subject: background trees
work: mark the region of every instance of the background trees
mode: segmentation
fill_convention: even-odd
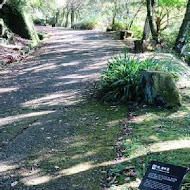
[[[188,42],[190,34],[190,0],[188,0],[187,6],[186,9],[186,13],[184,18],[180,29],[175,43],[174,49],[177,53],[182,54],[183,54],[183,53],[187,47],[188,46]]]
[[[110,30],[114,30],[118,31],[123,30],[130,30],[134,33],[134,37],[138,39],[147,40],[153,39],[158,43],[164,42],[170,47],[174,46],[174,50],[178,53],[182,53],[185,49],[189,51],[188,40],[189,20],[189,4],[187,0],[108,0],[27,0],[7,0],[7,1],[4,7],[0,12],[0,17],[3,18],[6,24],[14,32],[25,38],[38,40],[36,34],[31,18],[34,20],[35,24],[49,25],[70,28],[89,29]],[[22,21],[17,21],[17,17],[12,14],[16,11]],[[0,0],[1,7],[6,0]],[[20,24],[13,26],[16,22],[20,22]],[[27,24],[26,20],[30,20]],[[9,16],[13,19],[8,19]],[[20,30],[21,26],[23,30]],[[183,24],[181,26],[182,20]]]

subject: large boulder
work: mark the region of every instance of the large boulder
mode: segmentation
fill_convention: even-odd
[[[7,3],[3,5],[2,9],[0,9],[0,19],[1,17],[4,21],[6,25],[12,32],[17,34],[23,38],[24,38],[32,40],[34,45],[35,45],[38,43],[39,39],[37,34],[32,20],[30,14],[28,14],[25,10],[20,7],[15,6],[12,1],[10,2],[8,1]]]
[[[175,80],[173,76],[171,74],[159,71],[157,71],[143,70],[141,73],[141,80],[140,78],[141,86],[145,102],[149,104],[151,104],[164,105],[168,107],[177,107],[181,105],[182,98],[181,97],[177,88],[175,84]]]
[[[132,31],[128,30],[126,32],[126,36],[125,34],[126,38],[133,38],[134,34]]]

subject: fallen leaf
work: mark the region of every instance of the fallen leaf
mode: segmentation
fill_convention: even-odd
[[[130,171],[130,176],[135,177],[133,176],[137,176],[139,172],[137,171]]]
[[[135,167],[133,166],[129,166],[124,169],[127,170],[135,169]]]
[[[131,180],[130,177],[126,177],[128,178],[125,178],[126,183],[127,182]]]
[[[14,181],[16,182],[11,183],[11,187],[13,187],[17,185],[18,183],[18,181]]]
[[[145,162],[144,161],[143,159],[138,158],[137,157],[136,162],[141,163]]]

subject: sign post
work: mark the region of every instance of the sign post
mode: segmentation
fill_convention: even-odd
[[[181,167],[182,166],[177,166],[170,164],[162,163],[164,162],[151,161],[145,176],[144,177],[139,187],[140,190],[180,190],[182,183],[185,177],[189,170],[189,168]]]

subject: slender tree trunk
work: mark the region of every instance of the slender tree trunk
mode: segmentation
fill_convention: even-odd
[[[179,54],[182,54],[186,48],[187,47],[186,43],[187,44],[190,33],[190,0],[188,0],[187,8],[186,11],[185,16],[182,23],[181,27],[179,31],[178,36],[176,40],[175,45],[173,49]]]
[[[56,13],[56,17],[55,22],[57,25],[59,18],[59,9]]]
[[[159,17],[156,18],[156,22],[157,34],[159,35],[161,27],[161,18]]]
[[[66,14],[66,20],[65,27],[68,27],[69,19],[69,12],[70,14],[69,10]]]
[[[152,34],[152,38],[158,43],[158,35],[155,28],[154,21],[154,10],[156,2],[156,0],[147,0],[147,16],[149,20],[150,29]]]
[[[75,16],[75,22],[78,22],[78,13],[76,13]]]
[[[65,16],[65,10],[63,10],[62,19],[61,27],[62,26],[63,27],[64,26]]]
[[[112,21],[112,25],[116,24],[115,23],[116,18],[117,14],[118,1],[116,0],[114,0],[114,7]]]
[[[150,36],[150,29],[149,20],[147,16],[146,18],[143,32],[143,36],[142,40],[148,40]]]
[[[71,11],[71,28],[73,28],[75,15],[75,10],[73,8]]]
[[[112,25],[116,24],[115,23],[116,17],[116,13],[114,12],[112,20]]]
[[[75,14],[75,21],[78,22],[80,16],[80,12],[78,10]]]
[[[134,15],[129,25],[129,28],[128,29],[130,30],[132,26],[134,21],[141,9],[143,5],[142,3]]]

